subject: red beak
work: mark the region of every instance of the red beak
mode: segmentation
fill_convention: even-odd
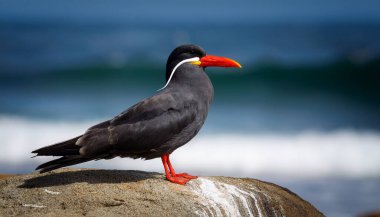
[[[200,63],[199,66],[205,67],[209,66],[224,67],[232,67],[241,68],[242,66],[237,62],[231,59],[223,57],[216,56],[210,55],[206,55],[200,59]]]

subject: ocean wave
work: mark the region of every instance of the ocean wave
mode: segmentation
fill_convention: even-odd
[[[308,131],[289,134],[280,134],[272,133],[258,134],[216,133],[208,134],[202,133],[188,144],[172,153],[172,161],[178,171],[184,170],[202,175],[228,175],[252,177],[256,176],[317,177],[380,177],[380,134],[376,132],[366,132],[345,129],[328,132]],[[5,116],[0,117],[0,136],[1,140],[0,165],[1,172],[30,172],[36,165],[53,158],[47,157],[29,158],[33,155],[30,152],[40,147],[58,142],[81,134],[90,126],[98,122],[97,120],[80,122],[47,121]],[[79,167],[143,170],[162,172],[160,158],[149,161],[116,158],[112,160],[102,160],[79,165]]]

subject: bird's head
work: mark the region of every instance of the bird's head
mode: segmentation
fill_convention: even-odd
[[[191,64],[195,67],[234,67],[241,68],[241,65],[237,62],[229,58],[211,55],[207,55],[203,49],[195,45],[189,44],[187,45],[183,45],[179,46],[173,50],[171,54],[169,55],[166,67],[166,79],[167,83],[164,88],[168,85],[173,75],[178,67],[183,64]]]

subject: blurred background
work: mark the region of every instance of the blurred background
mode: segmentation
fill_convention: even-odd
[[[243,69],[207,69],[215,88],[214,101],[205,125],[199,136],[173,154],[172,161],[178,171],[184,171],[205,176],[216,175],[257,178],[287,187],[311,203],[328,216],[355,216],[362,213],[380,209],[380,2],[375,0],[360,1],[350,0],[322,0],[316,1],[292,0],[284,2],[272,1],[190,1],[179,4],[175,1],[85,1],[18,0],[0,2],[0,173],[31,173],[38,164],[53,158],[31,158],[31,150],[79,135],[92,125],[100,121],[111,118],[141,99],[149,96],[164,85],[166,59],[174,47],[184,43],[193,43],[201,46],[210,54],[233,58],[243,64]],[[125,159],[114,159],[87,163],[77,167],[151,171],[164,172],[159,159],[148,161]]]

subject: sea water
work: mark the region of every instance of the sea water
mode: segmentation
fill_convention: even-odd
[[[380,181],[380,135],[374,131],[363,132],[349,129],[329,132],[308,131],[290,134],[264,133],[266,134],[210,133],[204,132],[188,144],[172,153],[172,161],[178,173],[183,171],[202,176],[228,176],[256,178],[276,183],[288,188],[313,204],[327,215],[336,216],[347,216],[376,209],[380,201],[380,189],[377,185]],[[2,140],[2,150],[0,154],[0,172],[5,173],[31,173],[37,165],[53,158],[49,157],[32,158],[30,152],[42,146],[52,144],[75,136],[82,133],[89,126],[95,124],[97,120],[79,122],[73,121],[45,121],[3,116],[0,120],[0,136]],[[160,160],[156,159],[148,161],[116,158],[111,160],[104,160],[82,164],[75,167],[150,171],[163,172]]]

